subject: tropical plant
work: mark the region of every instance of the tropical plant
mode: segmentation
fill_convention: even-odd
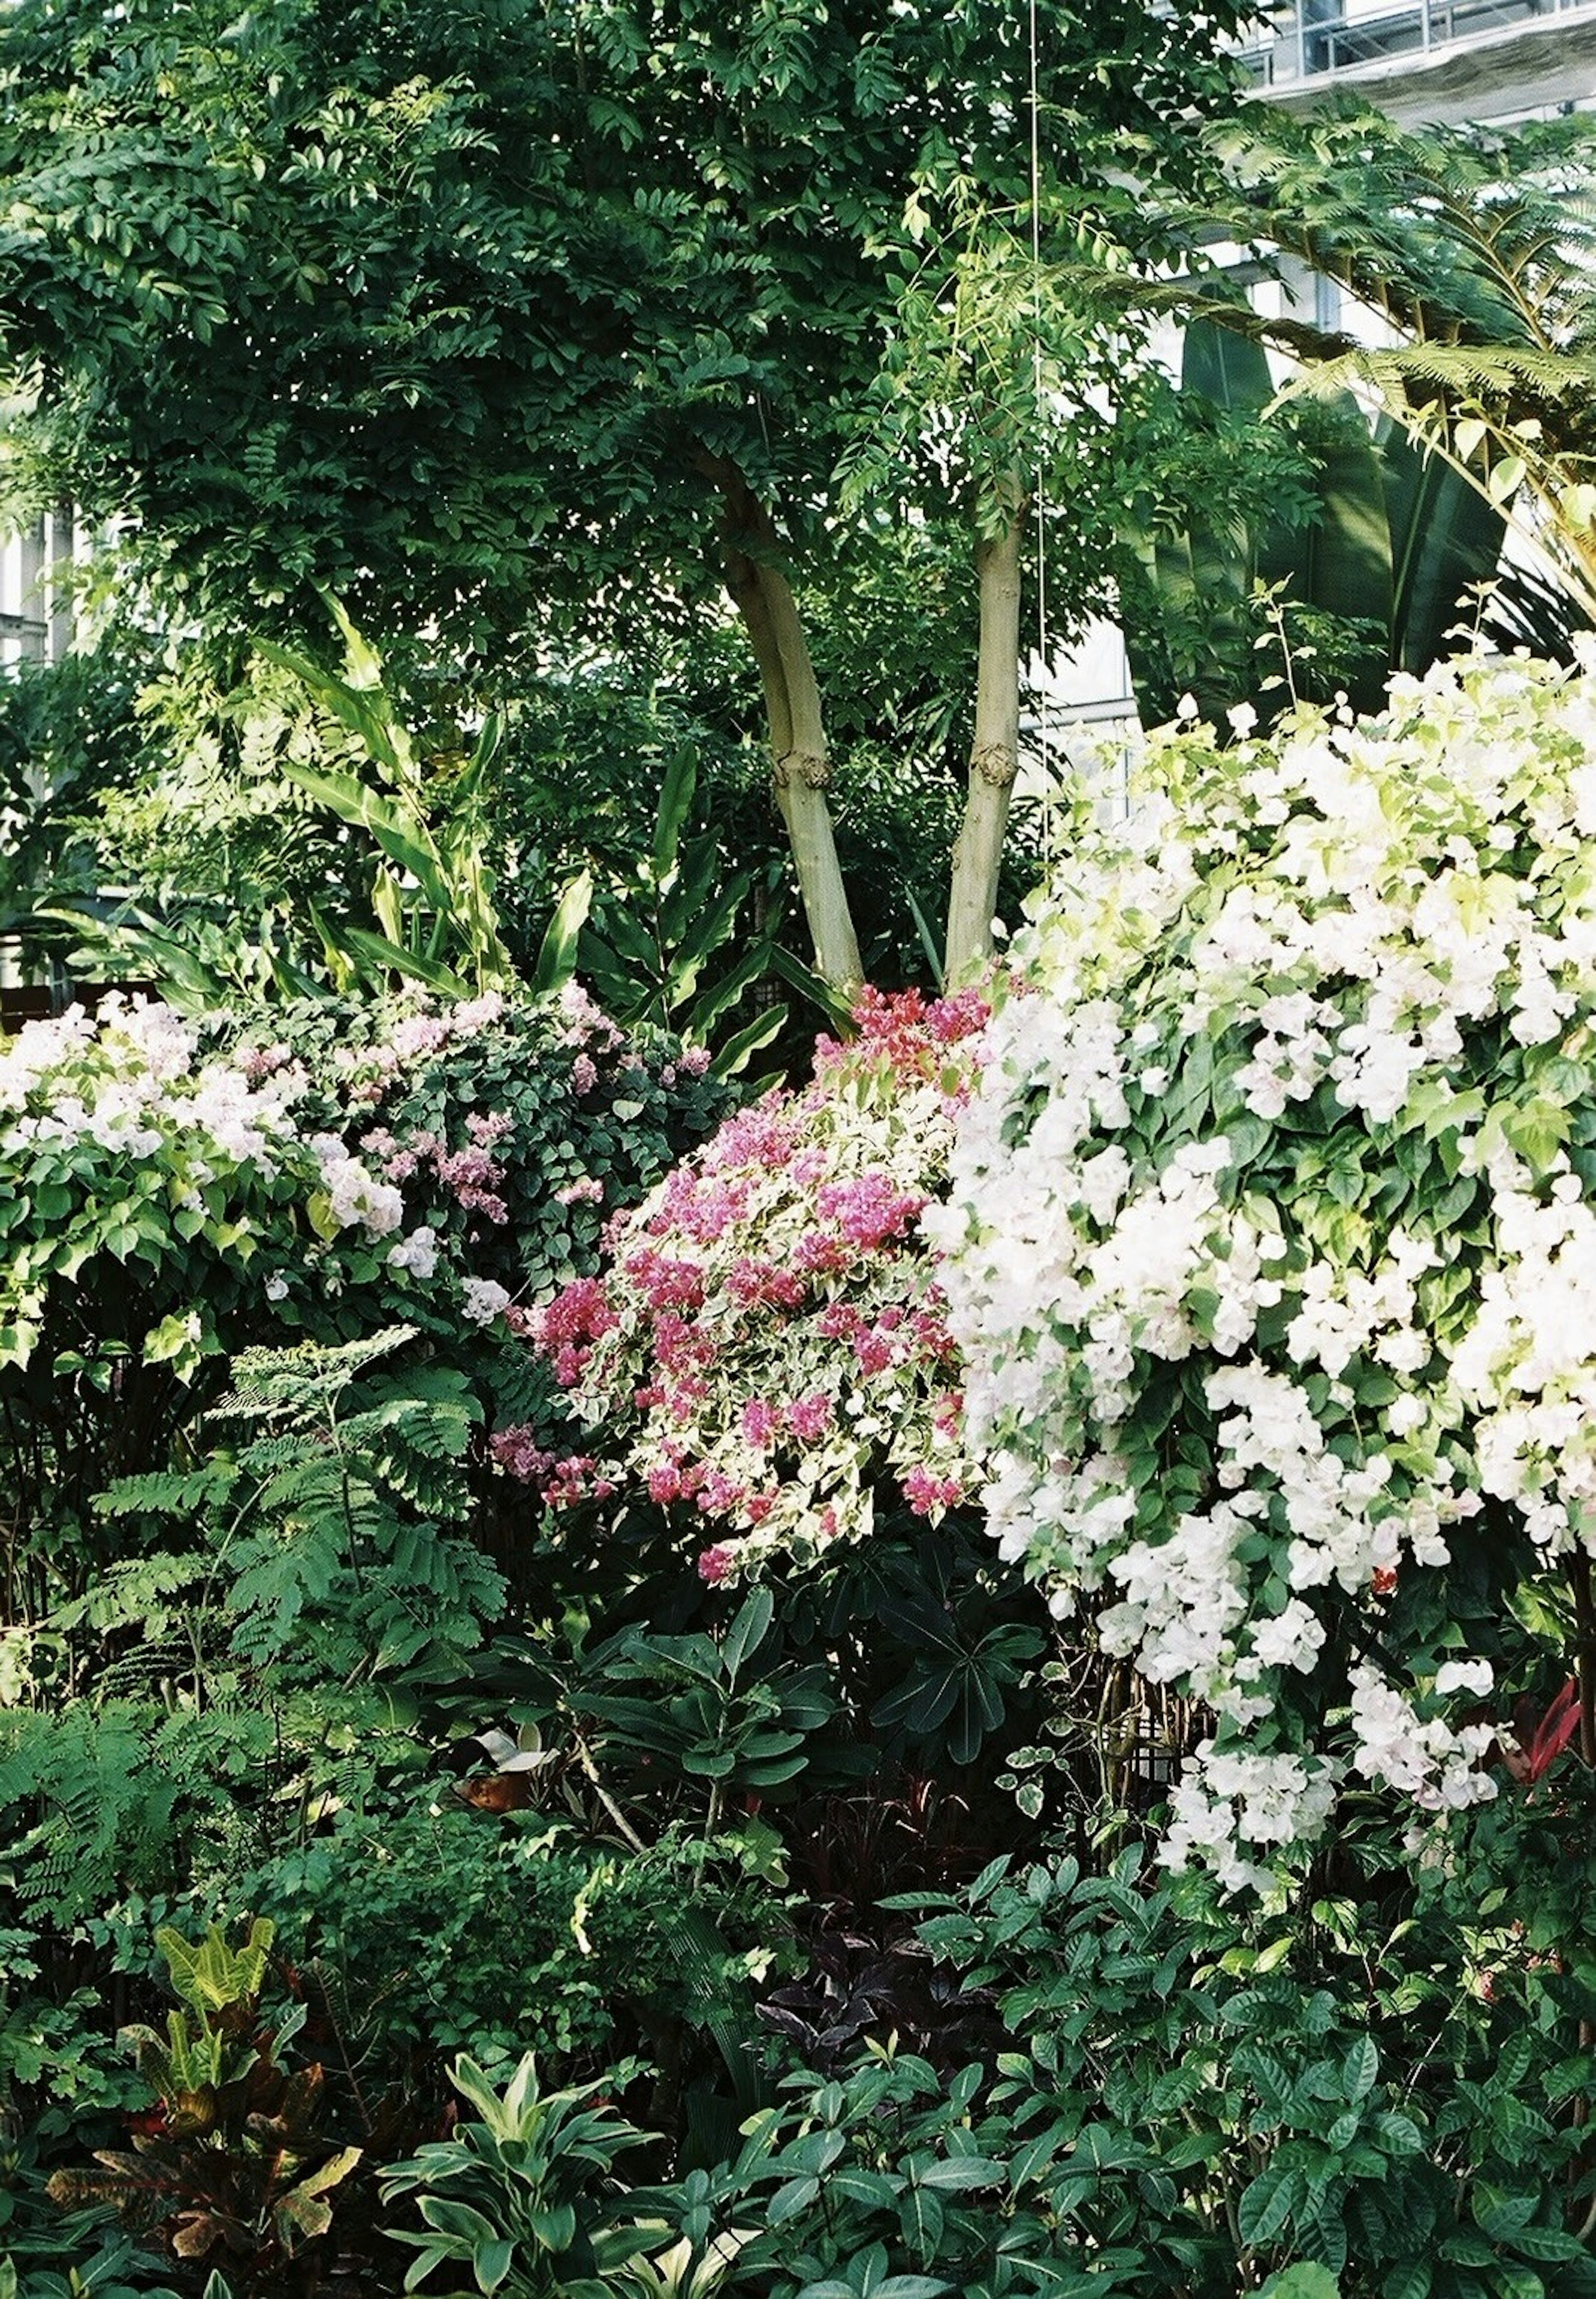
[[[100,1515],[141,1530],[84,1597],[51,1615],[47,1633],[67,1635],[84,1628],[117,1639],[134,1630],[159,1654],[166,1683],[204,1706],[218,1673],[261,1672],[352,1686],[370,1675],[451,1681],[502,1606],[505,1583],[455,1527],[472,1514],[464,1459],[481,1412],[463,1374],[438,1365],[411,1365],[398,1375],[378,1369],[415,1336],[401,1326],[334,1348],[245,1351],[233,1362],[233,1387],[200,1424],[205,1436],[232,1432],[233,1445],[214,1447],[198,1467],[121,1480],[96,1502]]]
[[[214,1927],[196,1946],[169,1929],[158,1938],[180,2007],[170,2013],[164,2036],[142,2026],[128,2031],[156,2111],[134,2136],[133,2151],[96,2150],[99,2172],[64,2170],[51,2179],[50,2193],[65,2206],[110,2202],[131,2229],[155,2237],[176,2265],[205,2262],[220,2250],[240,2296],[294,2288],[316,2278],[309,2254],[333,2225],[332,2196],[354,2170],[362,2151],[330,2140],[321,2129],[322,2069],[313,2062],[289,2071],[281,2056],[303,2021],[303,2006],[265,2029],[260,2017],[273,1927],[257,1919],[241,1948],[234,1951]]]
[[[251,679],[220,709],[238,758],[225,758],[218,724],[189,725],[174,710],[171,735],[226,784],[242,785],[220,822],[224,839],[237,834],[238,817],[295,796],[344,825],[343,835],[311,852],[291,901],[269,904],[257,921],[216,917],[232,887],[191,884],[171,901],[154,890],[117,910],[98,898],[42,911],[43,919],[72,925],[95,951],[160,983],[175,1001],[203,1013],[245,997],[305,998],[324,988],[381,996],[397,977],[460,999],[512,986],[516,967],[503,934],[489,854],[493,766],[503,739],[503,722],[491,715],[445,781],[420,754],[384,684],[381,660],[336,602],[328,602],[345,651],[341,674],[262,638],[257,652],[289,684],[287,696]],[[590,889],[578,879],[557,905],[536,974],[536,988],[559,990],[574,970],[574,943]],[[192,706],[179,680],[165,690]]]
[[[686,1044],[711,1049],[716,1076],[734,1075],[784,1030],[788,1010],[769,998],[748,1015],[744,1003],[779,976],[797,984],[827,1013],[835,1006],[820,982],[777,946],[785,908],[778,862],[760,872],[726,868],[721,838],[712,829],[688,835],[698,779],[698,759],[690,745],[676,752],[663,780],[650,846],[594,888],[591,910],[573,956],[603,1010],[624,1028],[645,1025],[677,1033]]]
[[[424,2231],[395,2227],[389,2232],[416,2252],[404,2288],[418,2289],[444,2267],[463,2262],[481,2299],[611,2299],[617,2270],[658,2239],[658,2229],[638,2226],[613,2168],[623,2155],[645,2144],[648,2136],[630,2124],[599,2094],[623,2090],[638,2071],[635,2062],[612,2070],[601,2083],[550,2093],[540,2089],[535,2056],[525,2056],[501,2093],[468,2055],[461,2054],[450,2070],[451,2081],[476,2116],[457,2124],[452,2136],[385,2170],[381,2189],[386,2203],[415,2195]]]
[[[309,1998],[329,2070],[360,2100],[428,2096],[446,2058],[465,2048],[499,2081],[529,2047],[545,2071],[561,2073],[644,2045],[677,2079],[657,2086],[654,2112],[677,2119],[681,2090],[729,2063],[746,2112],[756,2064],[753,1988],[786,1937],[781,1903],[769,1880],[752,1874],[732,1835],[709,1844],[687,1829],[669,1828],[647,1844],[627,1841],[611,1822],[602,1842],[559,1796],[503,1817],[446,1789],[435,1763],[409,1798],[377,1797],[342,1808],[310,1839],[228,1876],[220,1886],[232,1903],[269,1908]]]
[[[1467,482],[1487,504],[1502,511],[1587,617],[1596,610],[1596,435],[1590,414],[1596,367],[1596,303],[1592,303],[1592,125],[1584,116],[1507,128],[1401,129],[1367,108],[1344,104],[1299,120],[1271,106],[1251,105],[1211,139],[1228,186],[1187,221],[1201,236],[1221,227],[1265,261],[1280,250],[1335,283],[1397,339],[1373,348],[1342,330],[1319,328],[1288,305],[1276,317],[1243,305],[1204,256],[1193,253],[1192,277],[1152,291],[1151,301],[1276,344],[1304,364],[1291,390],[1333,399],[1351,386],[1371,395],[1423,454],[1427,486],[1447,493],[1439,466]]]
[[[727,1793],[740,1789],[765,1797],[791,1781],[803,1768],[803,1739],[826,1722],[834,1706],[819,1668],[779,1668],[758,1658],[772,1630],[775,1603],[768,1589],[750,1590],[719,1639],[701,1633],[667,1638],[639,1630],[626,1631],[609,1649],[594,1656],[594,1668],[609,1681],[586,1696],[586,1706],[605,1723],[614,1742],[669,1764],[672,1772],[709,1786],[705,1835],[713,1835]]]
[[[1377,712],[1392,672],[1423,673],[1447,653],[1471,588],[1489,581],[1497,565],[1505,518],[1438,453],[1423,449],[1387,415],[1372,430],[1351,392],[1299,410],[1291,432],[1307,458],[1306,500],[1283,499],[1277,483],[1239,529],[1234,515],[1136,539],[1145,594],[1122,582],[1123,622],[1144,723],[1166,723],[1187,693],[1214,724],[1231,705],[1262,703],[1264,693],[1328,702],[1342,689],[1358,712]],[[1186,328],[1181,390],[1226,419],[1259,424],[1277,396],[1263,344],[1201,319]],[[1277,623],[1285,646],[1285,676],[1266,642]]]

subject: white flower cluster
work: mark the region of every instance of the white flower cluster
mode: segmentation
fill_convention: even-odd
[[[1066,863],[1015,949],[1013,981],[986,1033],[977,1087],[959,1124],[950,1205],[930,1217],[966,1375],[969,1441],[992,1459],[986,1506],[1001,1546],[1046,1583],[1060,1616],[1087,1606],[1105,1648],[1207,1704],[1216,1725],[1176,1794],[1168,1858],[1203,1860],[1234,1885],[1324,1826],[1338,1783],[1356,1773],[1442,1812],[1492,1796],[1485,1723],[1449,1720],[1448,1705],[1491,1688],[1484,1664],[1402,1648],[1403,1680],[1384,1635],[1403,1588],[1517,1517],[1551,1561],[1596,1529],[1596,671],[1471,661],[1393,683],[1386,718],[1352,726],[1301,711],[1275,736],[1219,748],[1203,728],[1153,739],[1125,823],[1082,817]]]
[[[436,1279],[441,1258],[438,1232],[424,1224],[405,1233],[403,1191],[333,1133],[312,1132],[310,1112],[320,1105],[305,1068],[282,1047],[236,1058],[204,1054],[197,1033],[166,1005],[112,993],[93,1016],[76,1007],[57,1019],[32,1023],[0,1045],[0,1196],[37,1215],[37,1224],[11,1225],[0,1262],[0,1362],[25,1363],[39,1334],[51,1269],[71,1281],[109,1237],[123,1257],[138,1243],[164,1240],[168,1208],[175,1251],[201,1232],[224,1252],[249,1253],[262,1221],[259,1183],[270,1184],[271,1203],[297,1199],[325,1246],[337,1239],[353,1247],[388,1239],[386,1266],[420,1283]],[[424,1019],[428,1030],[454,1038],[493,1023],[503,1001],[491,995]],[[461,1306],[469,1321],[489,1323],[510,1298],[491,1281],[466,1281]],[[265,1299],[286,1300],[292,1288],[279,1268],[262,1277]]]
[[[388,1235],[400,1227],[403,1218],[403,1193],[395,1185],[378,1181],[361,1159],[350,1154],[342,1139],[332,1135],[312,1136],[311,1146],[316,1157],[333,1224],[337,1229],[361,1225],[370,1239]]]
[[[58,1019],[30,1023],[0,1050],[0,1157],[84,1142],[129,1158],[147,1159],[179,1138],[190,1158],[188,1179],[200,1188],[228,1164],[253,1163],[270,1177],[297,1133],[292,1109],[307,1088],[303,1068],[288,1065],[257,1083],[224,1059],[197,1060],[195,1035],[170,1008],[112,992],[93,1017],[76,1006]]]

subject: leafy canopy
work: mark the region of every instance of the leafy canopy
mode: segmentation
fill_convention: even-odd
[[[869,389],[892,338],[905,253],[904,208],[968,181],[994,214],[1027,201],[1030,66],[1025,8],[843,2],[822,16],[794,0],[475,0],[445,14],[409,0],[200,1],[179,13],[155,0],[106,12],[84,0],[25,0],[0,21],[1,328],[22,488],[73,492],[94,519],[122,518],[137,560],[210,621],[307,610],[312,579],[331,585],[377,631],[402,610],[480,646],[528,615],[627,617],[666,592],[702,589],[712,469],[727,461],[803,536],[818,532],[840,448],[839,417]],[[1187,115],[1222,98],[1230,78],[1214,42],[1236,12],[1227,4],[1166,15],[1097,1],[1040,11],[1039,77],[1047,173],[1065,191],[1185,165]]]

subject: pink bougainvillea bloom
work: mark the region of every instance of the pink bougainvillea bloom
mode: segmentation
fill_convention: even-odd
[[[905,1473],[902,1480],[904,1497],[910,1509],[917,1514],[927,1515],[936,1509],[955,1506],[962,1497],[962,1487],[958,1478],[939,1478],[935,1472],[924,1465],[915,1465]]]
[[[648,1306],[656,1312],[679,1309],[696,1310],[704,1302],[704,1274],[696,1264],[684,1259],[669,1257],[644,1247],[631,1254],[624,1264],[625,1272],[635,1282]]]
[[[835,1416],[834,1400],[824,1392],[815,1392],[796,1401],[787,1408],[786,1419],[793,1434],[802,1443],[815,1443],[830,1427]]]
[[[589,1481],[599,1465],[591,1457],[570,1456],[553,1461],[548,1472],[544,1488],[545,1498],[551,1508],[567,1506],[590,1495]]]
[[[854,1340],[867,1330],[866,1321],[857,1307],[848,1302],[835,1302],[827,1307],[818,1322],[818,1330],[824,1338]]]
[[[902,1191],[888,1174],[869,1173],[853,1179],[827,1184],[818,1191],[817,1208],[821,1219],[836,1223],[844,1237],[855,1246],[869,1251],[905,1234],[927,1201],[924,1193]]]
[[[741,1433],[749,1444],[763,1448],[769,1446],[779,1434],[780,1418],[777,1409],[765,1399],[752,1399],[744,1406],[740,1419]]]
[[[718,1470],[710,1470],[705,1473],[697,1496],[698,1505],[706,1515],[728,1515],[735,1514],[742,1506],[747,1494],[745,1486]]]
[[[714,1586],[725,1581],[735,1569],[736,1552],[725,1544],[717,1544],[702,1551],[697,1561],[697,1570],[700,1577],[709,1585]]]
[[[735,1265],[727,1275],[727,1285],[733,1297],[744,1306],[752,1307],[771,1306],[793,1309],[802,1305],[808,1291],[802,1278],[791,1270],[780,1268],[772,1264],[744,1257]]]
[[[810,1230],[799,1239],[791,1257],[794,1269],[815,1274],[839,1274],[847,1268],[850,1257],[837,1240],[819,1230]]]
[[[682,1484],[679,1467],[675,1461],[668,1459],[654,1464],[648,1472],[647,1487],[651,1499],[658,1506],[668,1506],[682,1498]]]
[[[537,1447],[531,1425],[523,1423],[497,1432],[489,1440],[489,1449],[496,1463],[516,1480],[526,1482],[541,1482],[553,1464],[553,1456]]]
[[[545,1345],[600,1339],[617,1325],[618,1318],[602,1282],[594,1277],[574,1280],[545,1308],[539,1322],[539,1336]]]

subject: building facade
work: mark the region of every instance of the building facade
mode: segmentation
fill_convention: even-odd
[[[1247,54],[1247,62],[1263,94],[1295,107],[1311,104],[1331,90],[1355,94],[1407,126],[1517,119],[1587,105],[1596,95],[1596,0],[1295,0],[1275,12]]]
[[[23,659],[43,661],[59,659],[71,650],[74,625],[71,585],[68,577],[75,549],[74,519],[69,505],[30,522],[21,533],[0,540],[0,668]]]

